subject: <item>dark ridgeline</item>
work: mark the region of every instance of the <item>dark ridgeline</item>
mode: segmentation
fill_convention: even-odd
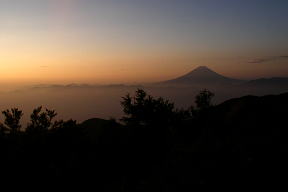
[[[185,110],[176,109],[173,103],[162,98],[154,98],[142,90],[137,90],[135,96],[126,95],[121,102],[126,115],[121,120],[121,124],[114,120],[91,119],[79,124],[74,121],[53,121],[56,112],[49,110],[42,112],[42,108],[35,109],[31,116],[31,121],[25,130],[21,129],[19,121],[23,113],[17,109],[4,111],[5,121],[1,124],[0,147],[1,185],[8,181],[16,185],[21,181],[25,181],[30,186],[42,184],[43,188],[60,185],[67,188],[78,186],[84,188],[89,187],[96,190],[103,191],[191,191],[201,186],[238,188],[252,186],[259,187],[285,184],[285,173],[287,145],[287,128],[288,94],[274,95],[260,97],[248,96],[229,100],[219,105],[214,106],[211,101],[214,94],[207,90],[203,90],[196,98],[196,106]]]

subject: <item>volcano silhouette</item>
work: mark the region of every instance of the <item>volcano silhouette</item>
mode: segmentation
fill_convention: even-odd
[[[183,76],[170,80],[164,82],[164,83],[173,84],[185,84],[192,85],[199,84],[212,85],[219,84],[217,85],[224,84],[222,85],[232,84],[230,85],[240,83],[243,81],[235,79],[226,77],[215,72],[205,66],[201,66]]]

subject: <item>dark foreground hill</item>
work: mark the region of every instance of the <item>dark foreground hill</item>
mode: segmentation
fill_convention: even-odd
[[[242,186],[262,186],[281,185],[285,182],[282,177],[287,158],[285,152],[288,145],[287,134],[287,124],[286,120],[288,112],[288,94],[286,94],[266,96],[262,97],[247,96],[227,101],[215,107],[204,114],[189,126],[187,126],[179,136],[180,147],[175,149],[177,155],[182,154],[185,164],[180,160],[178,166],[181,167],[178,173],[184,172],[192,177],[186,182],[187,188],[189,185],[189,181],[196,180],[200,183],[212,184],[215,186]],[[182,179],[188,179],[183,177]]]
[[[284,176],[286,172],[287,132],[288,93],[278,95],[273,95],[260,97],[248,96],[229,100],[219,105],[201,110],[184,118],[167,113],[163,115],[164,109],[160,107],[161,100],[155,105],[136,112],[138,116],[129,119],[131,123],[124,126],[112,120],[91,119],[79,125],[69,124],[61,128],[42,133],[33,134],[23,133],[16,135],[9,135],[2,133],[0,139],[0,162],[2,183],[9,182],[16,183],[25,181],[29,185],[39,184],[43,187],[61,185],[67,187],[79,186],[83,189],[87,187],[101,191],[191,191],[203,186],[226,187],[233,189],[251,186],[260,187],[285,185],[286,181]],[[162,112],[149,116],[141,116],[150,110]],[[140,115],[145,121],[137,119]]]

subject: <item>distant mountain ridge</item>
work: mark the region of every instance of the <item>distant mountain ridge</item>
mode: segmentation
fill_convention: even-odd
[[[164,93],[175,98],[181,97],[185,98],[189,98],[189,94],[193,94],[190,97],[195,96],[195,93],[204,88],[208,89],[217,93],[217,95],[222,95],[225,99],[229,95],[234,97],[238,96],[242,96],[244,94],[265,95],[266,94],[277,94],[285,92],[288,92],[288,77],[261,78],[252,80],[241,80],[227,77],[212,70],[205,66],[199,66],[190,72],[182,76],[170,80],[159,82],[152,83],[148,84],[129,85],[121,84],[77,84],[59,85],[55,84],[49,85],[40,85],[32,87],[33,90],[43,89],[66,90],[75,90],[79,89],[92,90],[102,89],[102,91],[114,90],[114,89],[118,91],[129,90],[131,91],[140,88],[153,90],[159,93]],[[184,101],[182,98],[180,102]],[[121,97],[119,94],[119,98]]]
[[[159,84],[165,85],[182,86],[180,85],[189,86],[207,88],[216,88],[227,87],[227,86],[236,88],[237,89],[242,89],[247,90],[251,88],[261,90],[279,90],[283,92],[288,91],[288,77],[281,77],[263,78],[251,80],[242,80],[226,77],[212,70],[205,66],[201,66],[184,75],[174,79],[165,81]]]
[[[65,88],[69,89],[74,88],[118,88],[137,88],[145,86],[156,85],[165,85],[165,88],[167,85],[180,86],[191,86],[209,88],[215,86],[226,86],[255,87],[263,88],[263,87],[267,86],[287,87],[287,90],[283,90],[288,92],[288,77],[281,77],[263,78],[248,80],[244,80],[227,77],[216,72],[205,66],[199,66],[185,75],[169,80],[158,82],[143,84],[83,84],[78,84],[74,83],[68,84],[41,84],[33,86],[32,89],[55,88],[61,89]]]
[[[246,85],[251,86],[264,86],[268,85],[273,86],[287,86],[288,89],[288,78],[286,77],[273,77],[271,78],[263,78],[252,80],[247,82]]]

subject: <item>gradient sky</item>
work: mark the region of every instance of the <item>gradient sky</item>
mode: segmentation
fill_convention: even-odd
[[[67,83],[75,82],[100,83],[150,82],[172,78],[183,74],[200,65],[205,65],[218,72],[231,77],[244,78],[252,78],[278,76],[288,76],[288,0],[282,0],[0,0],[0,82]]]

